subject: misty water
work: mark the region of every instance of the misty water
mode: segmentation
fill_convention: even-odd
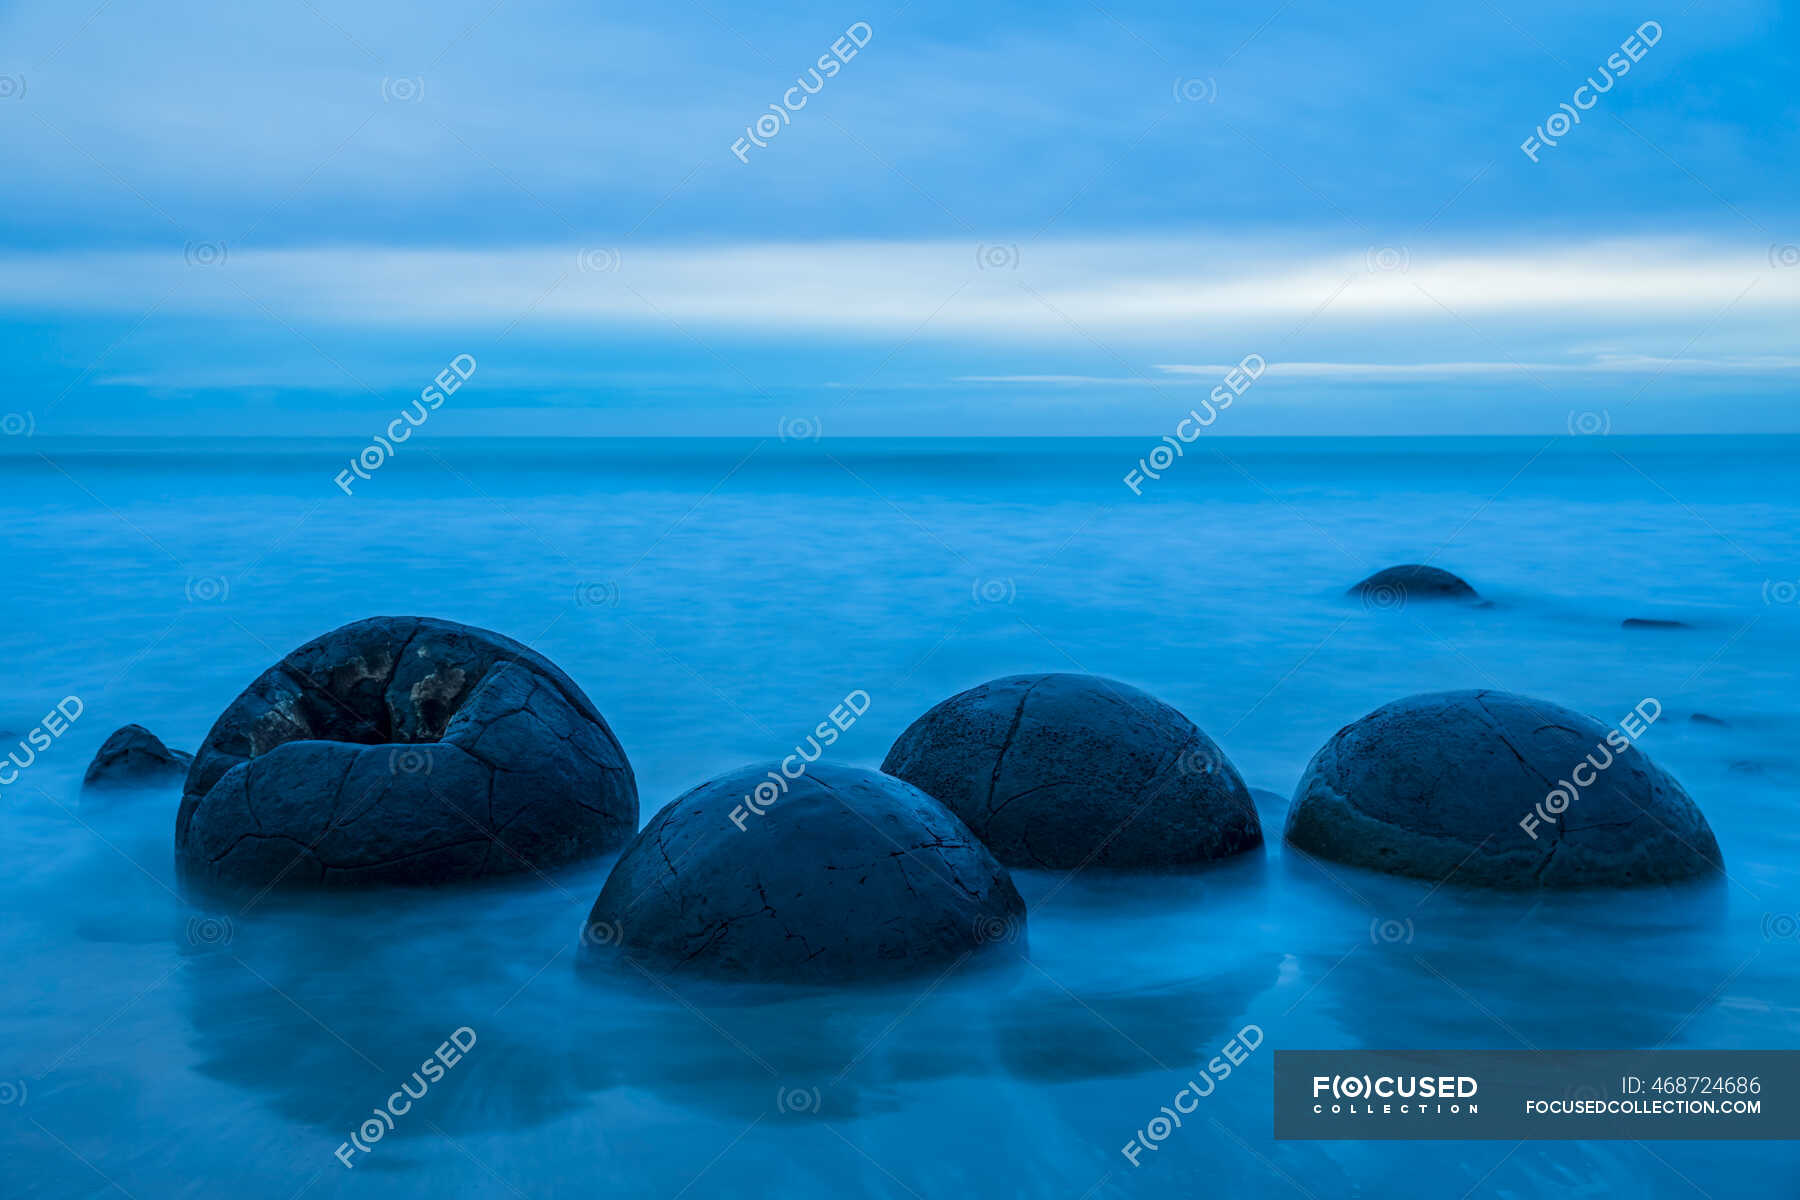
[[[332,481],[358,447],[333,443],[0,443],[5,559],[3,749],[69,696],[82,715],[0,794],[0,1131],[8,1196],[705,1196],[1728,1195],[1791,1185],[1800,1155],[1783,1143],[1274,1142],[1270,1122],[1274,1048],[1800,1048],[1800,824],[1795,821],[1800,554],[1795,438],[1224,441],[1190,453],[1135,496],[1121,480],[1150,447],[1137,441],[419,441],[346,494]],[[855,688],[869,693],[870,712],[828,752],[834,761],[873,767],[909,721],[943,697],[1002,673],[1086,670],[1141,686],[1194,718],[1259,790],[1267,850],[1205,871],[1145,874],[1017,872],[1030,930],[989,960],[879,988],[807,992],[579,968],[582,922],[611,862],[472,888],[221,897],[185,896],[170,860],[177,788],[84,796],[81,771],[109,731],[135,721],[189,751],[242,686],[297,644],[352,619],[415,612],[491,628],[528,643],[564,668],[598,704],[631,757],[645,819],[688,787],[736,765],[779,757]],[[1640,745],[1685,784],[1716,832],[1729,875],[1714,886],[1580,895],[1494,895],[1317,863],[1280,846],[1286,799],[1311,753],[1340,726],[1408,692],[1467,687],[1518,690],[1613,721],[1650,696],[1664,709]],[[1428,558],[1472,581],[1491,606],[1367,606],[1344,589],[1378,567]],[[1120,1149],[1246,1025],[1262,1045],[1136,1167]],[[458,1029],[474,1044],[366,1154],[336,1151]],[[1623,630],[1629,616],[1682,620],[1686,629]]]

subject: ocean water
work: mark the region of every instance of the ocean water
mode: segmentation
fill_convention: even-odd
[[[0,592],[5,746],[72,695],[83,715],[0,795],[0,1138],[7,1196],[840,1196],[1708,1196],[1793,1194],[1800,1153],[1781,1143],[1274,1142],[1270,1098],[1273,1048],[1800,1048],[1797,650],[1800,646],[1800,439],[1223,440],[1195,447],[1135,496],[1121,481],[1153,441],[415,441],[346,495],[332,482],[360,446],[333,442],[0,442],[0,519],[10,586]],[[488,627],[529,643],[570,672],[605,713],[635,765],[645,819],[690,785],[736,765],[778,757],[854,688],[870,694],[871,710],[829,753],[835,761],[874,767],[906,723],[946,695],[1007,672],[1089,670],[1151,690],[1207,729],[1251,785],[1287,797],[1310,754],[1338,727],[1411,691],[1490,686],[1540,696],[1612,721],[1648,696],[1665,708],[1641,745],[1684,783],[1716,830],[1729,877],[1703,888],[1574,896],[1498,896],[1318,864],[1281,848],[1284,798],[1262,804],[1267,851],[1201,872],[1145,875],[1018,873],[1030,930],[993,964],[877,989],[811,992],[599,976],[575,969],[580,927],[609,863],[477,888],[234,899],[184,897],[170,862],[176,788],[84,797],[81,771],[111,729],[136,721],[190,751],[237,690],[293,646],[341,623],[379,613],[424,613]],[[1343,590],[1381,565],[1427,559],[1469,578],[1491,606],[1370,608]],[[1254,1023],[1263,1045],[1136,1167],[1120,1151],[1230,1037]],[[474,1031],[469,1053],[347,1169],[334,1152],[457,1029]],[[1682,619],[1683,630],[1624,631],[1631,616]]]

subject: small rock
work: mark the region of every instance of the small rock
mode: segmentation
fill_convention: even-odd
[[[1671,619],[1633,617],[1621,621],[1621,627],[1625,629],[1660,630],[1669,630],[1688,629],[1692,627],[1687,622]]]
[[[1346,594],[1360,596],[1373,607],[1393,607],[1410,600],[1474,600],[1480,598],[1474,588],[1455,574],[1439,568],[1420,564],[1404,564],[1383,569],[1354,585]]]
[[[118,729],[108,737],[88,767],[84,777],[83,787],[144,786],[183,780],[193,759],[192,754],[171,750],[144,726],[132,724]]]

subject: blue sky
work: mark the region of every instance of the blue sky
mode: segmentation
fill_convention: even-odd
[[[410,401],[455,354],[474,356],[478,372],[433,420],[436,434],[771,434],[783,418],[817,420],[828,434],[1135,434],[1170,429],[1246,354],[1270,368],[1213,428],[1222,434],[1556,433],[1597,412],[1619,433],[1793,431],[1800,287],[1798,21],[1780,5],[1446,4],[807,4],[740,10],[675,1],[630,19],[583,4],[272,0],[264,4],[18,4],[0,15],[0,135],[12,185],[0,224],[0,339],[9,375],[5,409],[43,434],[364,435]],[[1580,90],[1626,43],[1637,60],[1602,93]],[[746,140],[760,114],[777,125],[763,147]],[[1545,124],[1559,110],[1582,118],[1559,136]]]

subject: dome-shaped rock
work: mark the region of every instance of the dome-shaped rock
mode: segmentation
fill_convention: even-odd
[[[1234,767],[1215,744],[1179,711],[1134,687],[1092,676],[1057,673],[1004,677],[958,694],[931,708],[898,737],[882,768],[948,805],[1007,865],[1066,869],[1088,865],[1137,867],[1190,864],[1226,857],[1261,845],[1262,834],[1254,804]]]
[[[1497,691],[1459,691],[1411,696],[1384,706],[1336,733],[1311,760],[1297,788],[1284,835],[1291,844],[1318,857],[1394,873],[1491,887],[1558,888],[1665,883],[1719,873],[1722,861],[1713,833],[1682,787],[1634,744],[1662,711],[1649,700],[1621,718],[1616,728],[1553,704]]]
[[[956,817],[931,797],[900,781],[868,770],[816,762],[790,781],[777,768],[745,767],[691,789],[662,810],[624,851],[593,906],[582,941],[663,967],[680,967],[711,975],[796,982],[827,982],[897,975],[934,966],[940,970],[962,957],[1022,938],[1025,907],[1007,872]]]
[[[565,674],[534,651],[498,634],[430,617],[376,617],[352,623],[305,644],[260,676],[221,714],[196,755],[176,822],[177,862],[194,877],[246,885],[299,884],[439,883],[551,866],[619,846],[636,828],[637,800],[633,774],[620,746],[595,706]]]

